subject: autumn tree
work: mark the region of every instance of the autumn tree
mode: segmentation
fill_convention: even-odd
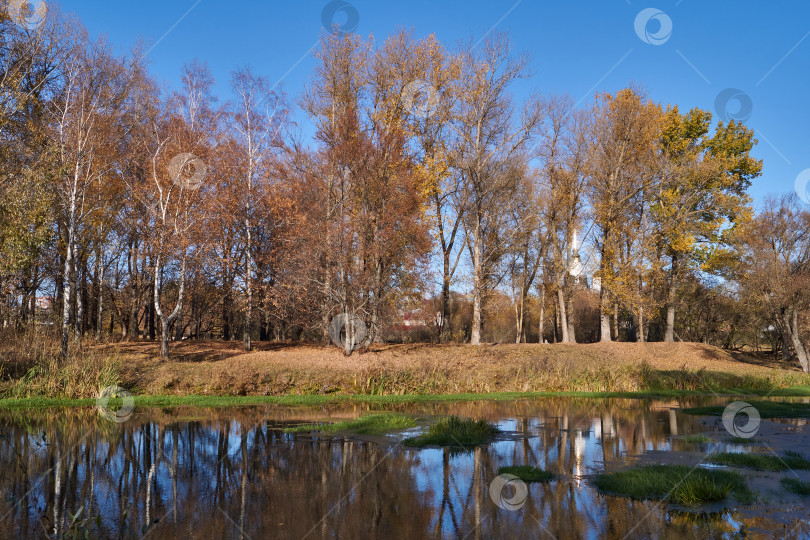
[[[371,42],[365,43],[355,36],[324,35],[319,56],[321,63],[306,102],[308,111],[318,126],[318,138],[321,144],[320,170],[312,178],[320,184],[324,211],[316,216],[324,228],[321,235],[328,240],[317,258],[324,262],[321,284],[328,313],[338,312],[367,321],[369,331],[362,345],[366,346],[374,340],[380,327],[385,306],[395,298],[413,294],[419,280],[417,271],[429,250],[425,206],[428,189],[426,176],[415,160],[408,144],[407,110],[402,98],[404,88],[418,74],[415,59],[419,57],[421,44],[414,42],[409,34],[402,33],[389,37],[376,51]],[[345,353],[350,354],[354,345],[351,335],[345,342]]]
[[[746,240],[742,250],[745,264],[740,280],[746,294],[754,298],[754,303],[764,312],[765,320],[777,327],[783,338],[783,352],[788,358],[790,349],[805,373],[810,371],[810,358],[808,354],[806,335],[801,331],[810,303],[810,246],[810,212],[802,208],[796,196],[793,194],[779,198],[768,198],[765,202],[765,209],[754,219],[742,227],[738,234]]]
[[[729,252],[728,239],[732,237],[734,226],[750,217],[750,198],[747,192],[752,180],[761,174],[762,162],[751,157],[750,153],[756,141],[752,130],[732,120],[727,125],[720,121],[710,134],[711,113],[695,108],[682,115],[676,107],[667,112],[665,124],[661,138],[661,145],[665,162],[663,179],[653,204],[653,213],[658,229],[657,239],[668,261],[665,341],[674,341],[676,297],[679,280],[689,268],[709,270],[720,265]]]
[[[605,94],[598,96],[593,112],[587,169],[589,198],[596,234],[596,242],[600,256],[600,264],[598,274],[600,293],[600,341],[612,341],[610,317],[614,307],[621,301],[619,285],[624,281],[619,257],[626,214],[631,202],[638,201],[640,195],[657,180],[657,143],[661,128],[663,113],[658,105],[630,89],[623,89],[615,95]]]
[[[454,128],[458,138],[458,147],[455,152],[457,166],[461,175],[465,214],[463,222],[472,271],[473,317],[470,343],[477,345],[481,342],[482,306],[486,295],[493,285],[489,278],[494,274],[504,250],[501,204],[512,195],[517,180],[510,162],[518,158],[531,140],[542,117],[542,106],[537,98],[530,98],[519,112],[515,110],[509,91],[511,86],[519,80],[528,77],[528,57],[511,55],[510,42],[506,33],[492,32],[477,48],[471,44],[462,52],[462,71],[459,84],[459,95],[454,116]]]
[[[75,298],[76,308],[75,318],[77,329],[76,336],[80,336],[84,305],[77,286],[80,282],[77,271],[85,240],[80,235],[84,220],[93,212],[98,210],[98,198],[93,196],[92,190],[100,185],[99,180],[115,163],[109,159],[110,153],[104,150],[116,138],[117,120],[122,110],[129,87],[128,68],[125,62],[114,57],[104,42],[89,43],[84,37],[77,42],[65,69],[65,84],[59,96],[54,100],[52,112],[57,152],[56,188],[58,207],[58,216],[65,253],[62,275],[62,318],[61,322],[62,356],[67,354],[71,308],[71,300]]]
[[[536,152],[540,167],[538,182],[545,204],[536,208],[545,226],[548,252],[545,257],[545,272],[555,286],[556,309],[560,319],[561,342],[576,342],[573,314],[570,305],[580,269],[574,271],[575,260],[578,256],[577,233],[585,221],[585,188],[586,184],[585,167],[588,148],[588,120],[584,113],[575,109],[571,100],[566,97],[555,96],[546,99]]]
[[[47,281],[44,260],[51,244],[53,224],[56,215],[52,179],[55,168],[56,153],[50,128],[49,104],[61,91],[65,82],[65,64],[73,50],[75,29],[80,26],[75,19],[60,12],[54,6],[36,28],[30,29],[13,18],[7,10],[0,11],[0,121],[0,294],[7,299],[21,297],[19,322],[34,321],[36,308],[36,290]],[[3,325],[11,323],[7,314]]]
[[[242,241],[244,257],[244,269],[243,276],[246,300],[243,339],[244,350],[251,350],[251,334],[253,317],[255,260],[255,235],[259,233],[256,213],[264,211],[262,206],[256,204],[267,191],[267,185],[272,169],[273,152],[281,146],[281,129],[286,120],[287,110],[280,96],[272,91],[266,79],[256,76],[248,69],[241,69],[232,74],[231,87],[237,98],[228,117],[238,144],[236,148],[240,159],[237,166],[240,176],[244,179],[239,190],[233,194],[242,200]]]

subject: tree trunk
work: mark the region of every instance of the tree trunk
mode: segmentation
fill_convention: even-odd
[[[558,280],[557,293],[557,298],[560,328],[561,332],[561,342],[565,343],[569,343],[568,326],[567,313],[563,289],[562,288],[562,280]]]
[[[605,342],[611,342],[611,332],[610,315],[609,311],[610,307],[606,288],[604,283],[602,283],[600,293],[600,341]]]
[[[672,264],[668,294],[666,321],[666,328],[664,340],[666,342],[674,342],[675,309],[677,277],[677,257],[673,255],[672,260]]]
[[[98,284],[98,296],[97,301],[98,303],[97,316],[96,340],[101,340],[103,329],[103,295],[104,273],[104,268],[102,250],[98,249],[96,257]]]
[[[440,336],[440,342],[446,342],[450,333],[450,287],[451,283],[450,270],[450,252],[446,251],[443,256],[443,271],[442,296],[442,314]]]
[[[523,328],[523,324],[524,298],[521,291],[521,294],[518,299],[515,303],[516,329],[516,339],[515,343],[517,344],[521,343],[522,332]]]
[[[559,343],[559,331],[560,321],[558,303],[553,301],[552,305],[554,309],[554,322],[553,343]]]
[[[166,360],[169,356],[169,321],[167,317],[161,317],[161,338],[160,351],[161,359]]]
[[[252,314],[252,305],[253,301],[252,294],[252,268],[253,264],[252,251],[252,238],[250,228],[250,221],[246,218],[245,223],[247,231],[246,266],[246,271],[245,275],[247,303],[246,307],[245,324],[243,335],[243,342],[244,350],[250,351],[252,347],[251,340]]]
[[[808,358],[808,353],[801,339],[798,324],[798,312],[795,308],[790,310],[790,317],[787,310],[783,310],[784,323],[790,334],[791,343],[796,354],[798,360],[804,372],[806,373],[810,372],[810,361]]]
[[[477,217],[473,240],[474,241],[473,252],[473,316],[471,336],[471,345],[480,345],[481,329],[481,323],[482,281],[481,240],[480,235],[480,216]]]
[[[600,342],[611,342],[611,327],[610,323],[607,287],[607,283],[606,276],[608,275],[606,261],[606,247],[608,234],[605,230],[605,239],[601,250],[600,273]]]
[[[539,315],[538,332],[539,332],[538,343],[543,344],[544,342],[544,328],[545,306],[545,283],[542,283],[541,286],[540,311]]]
[[[75,234],[75,220],[72,214],[67,233],[66,254],[63,271],[63,284],[62,288],[63,292],[63,297],[61,329],[61,347],[60,356],[63,360],[67,357],[69,341],[70,323],[71,283],[71,278],[74,254],[73,252],[74,246],[73,238]]]
[[[566,310],[566,314],[568,325],[568,337],[569,343],[577,343],[576,338],[575,321],[573,315],[573,294],[568,300]]]
[[[129,274],[129,287],[131,292],[131,296],[129,304],[129,317],[127,323],[127,333],[128,339],[137,340],[139,331],[138,324],[138,312],[140,307],[139,302],[139,288],[138,284],[139,278],[137,274],[137,246],[131,241],[129,248],[128,266]]]
[[[176,320],[182,310],[185,282],[185,276],[186,262],[185,255],[182,259],[179,278],[179,285],[177,302],[173,311],[170,315],[166,316],[163,312],[160,306],[160,289],[158,280],[162,270],[162,262],[159,255],[155,265],[155,276],[153,284],[154,295],[153,296],[153,304],[154,312],[161,321],[161,360],[167,360],[169,353],[169,327],[172,322]]]
[[[81,345],[81,339],[83,334],[84,312],[83,284],[84,276],[78,263],[80,262],[77,255],[74,258],[74,284],[76,303],[76,315],[74,329],[74,339],[77,345]],[[74,247],[74,253],[76,250],[75,245]]]
[[[638,316],[636,334],[636,338],[638,342],[645,343],[646,339],[644,328],[645,323],[644,312],[644,308],[640,307],[638,312]]]
[[[613,307],[613,339],[619,342],[619,327],[618,323],[619,317],[619,306],[618,302],[614,302]]]

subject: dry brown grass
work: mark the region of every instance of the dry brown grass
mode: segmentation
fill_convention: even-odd
[[[83,398],[96,397],[102,388],[119,383],[120,355],[115,351],[104,350],[86,343],[81,347],[71,340],[67,357],[60,360],[60,342],[53,334],[29,331],[22,333],[7,331],[0,333],[0,396],[14,398],[39,397],[43,396],[61,398]]]
[[[751,355],[732,354],[712,346],[691,343],[663,344],[609,343],[605,344],[507,345],[386,345],[345,358],[337,348],[277,343],[257,343],[254,352],[244,353],[239,342],[186,342],[172,345],[172,359],[166,363],[159,360],[157,343],[125,343],[100,347],[106,355],[117,355],[122,358],[121,377],[123,385],[145,394],[268,395],[328,393],[366,394],[443,393],[520,391],[630,391],[658,389],[708,390],[722,388],[762,389],[810,383],[810,378],[795,367]]]

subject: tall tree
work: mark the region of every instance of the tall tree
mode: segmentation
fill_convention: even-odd
[[[473,318],[470,343],[480,345],[482,322],[482,304],[492,284],[489,279],[504,252],[504,245],[500,237],[502,216],[499,207],[514,189],[516,180],[509,162],[519,157],[526,148],[542,118],[542,107],[538,98],[530,98],[517,118],[509,91],[511,86],[519,80],[528,77],[528,56],[512,56],[510,41],[505,33],[491,32],[478,47],[471,44],[462,52],[462,70],[454,125],[458,138],[457,161],[462,178],[465,204],[465,234],[472,267]]]
[[[810,372],[810,353],[808,349],[806,332],[802,332],[810,300],[810,212],[801,208],[797,197],[793,194],[778,199],[770,198],[765,201],[765,209],[754,219],[741,227],[737,234],[746,240],[742,251],[745,265],[742,269],[741,280],[745,293],[754,299],[753,305],[764,311],[765,319],[778,328],[783,337],[784,352],[793,351],[792,357],[797,359],[804,372]]]
[[[658,179],[656,165],[658,151],[657,143],[661,129],[663,114],[660,107],[631,89],[623,89],[615,95],[605,94],[598,96],[593,113],[591,144],[588,161],[588,180],[589,196],[596,233],[596,242],[601,256],[598,274],[600,294],[600,341],[612,341],[610,320],[611,312],[619,300],[620,271],[618,267],[622,228],[630,203]]]
[[[129,88],[128,66],[122,61],[114,58],[105,42],[90,43],[83,38],[77,42],[66,67],[66,82],[61,94],[53,103],[53,113],[56,136],[59,168],[56,189],[65,252],[62,276],[62,294],[61,349],[63,357],[67,354],[72,295],[77,303],[76,315],[77,329],[81,329],[82,301],[80,292],[77,288],[79,250],[83,241],[80,237],[81,228],[86,217],[97,208],[98,199],[91,194],[93,188],[100,185],[99,179],[115,164],[102,158],[111,154],[103,149],[116,139],[113,134]]]
[[[232,126],[237,135],[242,164],[240,173],[245,178],[239,194],[242,201],[242,210],[244,253],[245,260],[243,276],[246,300],[243,339],[244,350],[251,350],[251,334],[253,318],[253,290],[255,257],[254,248],[257,220],[254,214],[262,208],[256,206],[257,193],[266,192],[260,183],[267,180],[271,169],[272,151],[282,146],[280,138],[282,126],[286,118],[286,108],[280,96],[272,91],[266,79],[255,76],[249,69],[241,69],[232,74],[231,86],[238,99],[230,115]]]
[[[668,111],[661,141],[665,161],[662,185],[652,210],[660,228],[658,238],[669,261],[665,341],[674,341],[676,298],[678,283],[687,269],[694,266],[705,269],[715,266],[729,250],[727,239],[736,224],[750,216],[748,189],[752,180],[761,174],[762,162],[751,157],[750,153],[756,141],[751,130],[733,120],[727,124],[720,122],[710,135],[711,113],[696,108],[682,115],[676,107]]]

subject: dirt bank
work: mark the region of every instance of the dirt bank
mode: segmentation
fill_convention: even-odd
[[[653,389],[708,390],[720,388],[757,388],[808,384],[810,377],[802,374],[797,367],[774,360],[741,353],[731,353],[715,347],[692,343],[638,343],[484,345],[477,347],[466,345],[389,345],[345,357],[337,348],[277,343],[257,343],[254,351],[246,353],[239,342],[212,342],[173,343],[171,360],[164,362],[158,359],[158,346],[153,343],[126,343],[104,346],[104,354],[118,356],[121,362],[121,381],[124,386],[148,394],[201,394],[266,395],[328,393],[372,394],[488,392],[509,391],[632,391]]]

